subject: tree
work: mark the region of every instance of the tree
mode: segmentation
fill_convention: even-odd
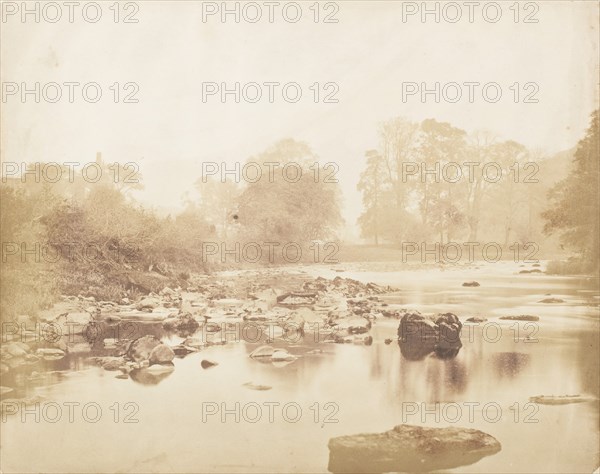
[[[362,173],[356,189],[362,193],[364,210],[358,220],[362,237],[374,237],[375,246],[379,244],[379,238],[383,235],[389,233],[391,229],[390,225],[393,221],[393,217],[389,211],[393,211],[394,203],[394,194],[391,188],[389,177],[383,157],[376,150],[370,150],[366,152],[367,164],[366,168]]]
[[[330,176],[330,172],[318,164],[318,159],[307,144],[290,139],[286,139],[279,142],[258,156],[250,158],[248,162],[256,163],[263,167],[263,171],[259,179],[249,182],[239,198],[238,211],[239,220],[244,237],[251,240],[256,239],[264,241],[308,243],[312,240],[333,238],[342,221],[340,210],[340,193],[337,181]],[[288,164],[289,173],[283,169]]]
[[[585,136],[578,143],[571,171],[567,177],[555,185],[548,193],[548,198],[552,206],[542,214],[546,221],[544,228],[546,234],[560,233],[561,241],[572,248],[579,252],[583,261],[592,265],[594,269],[598,269],[599,245],[599,187],[598,183],[600,154],[599,149],[599,110],[592,112],[590,124]]]
[[[485,179],[482,170],[482,166],[491,161],[491,148],[495,142],[495,138],[490,132],[484,131],[478,131],[470,136],[466,151],[468,157],[468,161],[474,165],[466,171],[467,176],[463,176],[467,191],[466,202],[466,220],[469,227],[469,231],[468,242],[477,242],[481,214],[481,210],[489,185],[489,181]]]
[[[443,167],[451,163],[461,164],[465,155],[466,145],[466,132],[445,122],[438,122],[432,118],[422,121],[421,128],[420,145],[418,150],[421,163],[429,171],[435,170],[435,177],[431,178],[427,175],[419,181],[418,190],[421,218],[423,226],[432,225],[440,235],[440,244],[444,244],[444,235],[445,233],[449,242],[453,234],[465,220],[463,214],[465,207],[461,202],[461,188],[453,182],[454,176],[440,178]]]
[[[419,124],[410,121],[401,117],[397,117],[383,123],[379,129],[381,156],[395,202],[390,202],[391,209],[387,211],[393,219],[387,221],[396,241],[401,241],[410,235],[409,222],[412,226],[413,220],[410,214],[410,195],[413,188],[411,181],[406,178],[402,164],[415,161],[416,157],[419,133]]]
[[[493,209],[494,221],[500,222],[502,227],[500,231],[502,238],[502,244],[505,249],[510,245],[511,236],[516,233],[516,225],[519,218],[525,214],[527,209],[526,188],[532,184],[523,182],[523,177],[516,174],[518,169],[522,169],[524,164],[528,159],[529,153],[526,147],[514,141],[505,141],[491,145],[491,160],[495,165],[495,169],[488,172],[488,179],[494,182],[498,173],[498,181],[491,183],[493,190],[490,194],[491,200],[489,208]]]

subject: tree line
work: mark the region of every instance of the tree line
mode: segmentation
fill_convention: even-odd
[[[564,159],[559,156],[550,157],[511,140],[501,140],[488,131],[469,133],[448,123],[428,119],[418,123],[401,118],[390,119],[379,127],[379,146],[365,153],[366,164],[357,187],[362,194],[364,209],[358,221],[362,237],[372,239],[372,243],[431,242],[439,243],[493,241],[505,247],[533,242],[565,246],[576,252],[585,260],[598,265],[598,111],[594,111],[585,137],[578,144],[568,175],[560,181]],[[560,240],[551,240],[554,234],[560,234]]]
[[[236,266],[234,261],[225,262],[216,255],[208,261],[202,253],[202,242],[215,241],[232,250],[235,243],[295,243],[307,250],[316,241],[337,240],[343,224],[340,185],[334,180],[327,180],[326,159],[321,160],[306,143],[287,138],[244,161],[267,170],[277,162],[279,169],[289,164],[302,171],[291,179],[283,174],[263,172],[258,178],[239,180],[200,176],[196,183],[197,196],[187,195],[180,213],[165,215],[134,200],[133,193],[143,188],[141,174],[133,184],[113,179],[116,171],[126,174],[98,158],[97,166],[107,171],[93,184],[79,172],[72,182],[66,169],[60,181],[4,179],[0,187],[0,236],[2,243],[0,291],[3,319],[49,305],[58,294],[83,294],[111,300],[159,289],[166,284],[185,285],[191,274]],[[598,266],[598,162],[598,111],[593,112],[587,133],[579,142],[572,157],[546,157],[514,141],[502,141],[489,132],[468,133],[452,125],[431,119],[416,123],[398,117],[380,125],[378,148],[367,151],[358,186],[364,205],[358,223],[363,237],[377,244],[397,245],[406,241],[446,243],[450,242],[494,240],[507,247],[515,242],[553,241],[574,253],[586,272]],[[562,160],[569,172],[559,171]]]

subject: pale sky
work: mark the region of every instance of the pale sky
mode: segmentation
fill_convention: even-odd
[[[202,23],[202,2],[138,2],[137,24],[113,23],[110,2],[101,2],[103,17],[95,24],[85,22],[76,10],[74,24],[66,21],[67,7],[59,23],[21,21],[18,15],[6,17],[1,24],[1,81],[35,83],[98,82],[104,95],[98,104],[85,103],[78,88],[74,103],[68,103],[66,86],[58,103],[21,102],[19,96],[6,96],[2,108],[2,161],[92,162],[98,150],[106,161],[137,162],[144,177],[145,190],[136,196],[147,205],[175,208],[200,175],[202,161],[244,161],[286,136],[308,143],[323,163],[333,161],[341,167],[338,174],[344,195],[344,214],[350,233],[361,210],[361,198],[355,189],[367,149],[378,147],[377,124],[399,115],[418,122],[431,117],[468,130],[489,129],[501,137],[552,153],[575,146],[587,127],[591,111],[598,106],[598,2],[538,2],[537,23],[514,23],[511,2],[501,2],[504,16],[496,23],[487,23],[476,10],[473,24],[467,21],[465,8],[460,22],[421,23],[417,14],[402,23],[402,2],[368,1],[338,2],[337,24],[313,23],[308,2],[302,2],[303,18],[295,24],[285,22],[276,10],[275,23],[220,22],[217,15]],[[298,103],[288,104],[276,93],[275,103],[222,103],[214,97],[202,102],[202,82],[299,82],[305,95]],[[498,103],[485,103],[479,88],[471,105],[465,98],[457,103],[421,103],[417,95],[402,102],[402,83],[497,82],[504,94]],[[114,104],[109,86],[114,83],[137,82],[139,104]],[[339,84],[338,104],[313,103],[309,88],[314,82]],[[539,103],[513,103],[511,84],[537,82]]]

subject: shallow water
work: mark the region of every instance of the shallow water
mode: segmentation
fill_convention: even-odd
[[[444,472],[591,472],[599,466],[598,281],[586,278],[554,277],[541,274],[518,275],[518,264],[502,263],[461,269],[373,272],[365,265],[339,273],[327,267],[303,267],[299,270],[327,277],[341,276],[390,285],[403,290],[383,298],[389,303],[426,312],[455,312],[463,321],[470,316],[486,316],[487,323],[463,327],[462,347],[455,358],[443,360],[430,355],[416,362],[403,358],[396,340],[398,321],[378,319],[372,330],[372,346],[316,344],[310,331],[297,345],[286,346],[291,353],[304,354],[294,362],[279,366],[250,359],[247,354],[258,345],[242,341],[210,347],[175,361],[175,371],[150,379],[123,379],[90,363],[88,357],[103,351],[72,353],[60,361],[42,363],[57,372],[45,373],[40,365],[34,369],[43,375],[33,380],[27,368],[17,370],[17,376],[3,377],[2,384],[17,388],[10,398],[38,394],[62,407],[62,416],[54,423],[49,421],[57,415],[52,406],[35,421],[35,407],[24,420],[17,413],[1,423],[2,472],[289,472],[327,472],[329,438],[342,435],[386,431],[403,422],[433,426],[459,426],[479,429],[499,439],[503,450],[476,463]],[[579,394],[590,398],[588,402],[556,406],[529,404],[529,396]],[[538,324],[498,320],[501,315],[538,314]],[[166,334],[154,325],[148,325],[148,332],[158,333],[171,345],[181,338]],[[82,412],[85,403],[95,403],[103,410],[96,423],[91,421],[96,415],[94,406]],[[566,301],[558,304],[537,303],[548,294]],[[220,363],[206,371],[199,365],[203,358]],[[461,283],[476,279],[482,286],[464,289]],[[246,382],[273,387],[269,390],[251,390]],[[66,402],[78,402],[70,422]],[[395,340],[390,346],[383,343],[387,337]],[[309,348],[323,352],[306,353]],[[222,418],[223,407],[230,411]],[[220,410],[211,416],[207,410]]]

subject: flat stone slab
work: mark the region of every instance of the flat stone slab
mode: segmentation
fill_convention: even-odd
[[[150,322],[157,321],[162,321],[170,317],[174,317],[178,314],[178,310],[174,309],[169,309],[165,308],[164,310],[149,312],[139,311],[137,310],[123,311],[118,314],[121,319],[125,321],[146,321]]]
[[[535,322],[539,321],[540,318],[538,316],[528,315],[520,315],[516,316],[503,316],[498,319],[504,320],[517,321],[524,321]]]
[[[456,427],[432,428],[410,425],[398,425],[389,431],[382,433],[359,434],[332,438],[328,445],[330,452],[328,470],[335,473],[425,472],[443,469],[449,469],[474,463],[487,456],[495,454],[501,450],[501,445],[494,437],[478,430]]]
[[[539,404],[552,405],[562,405],[567,404],[587,402],[592,400],[591,398],[583,397],[580,395],[562,395],[558,396],[552,395],[549,396],[542,395],[538,396],[530,397],[530,402]]]

